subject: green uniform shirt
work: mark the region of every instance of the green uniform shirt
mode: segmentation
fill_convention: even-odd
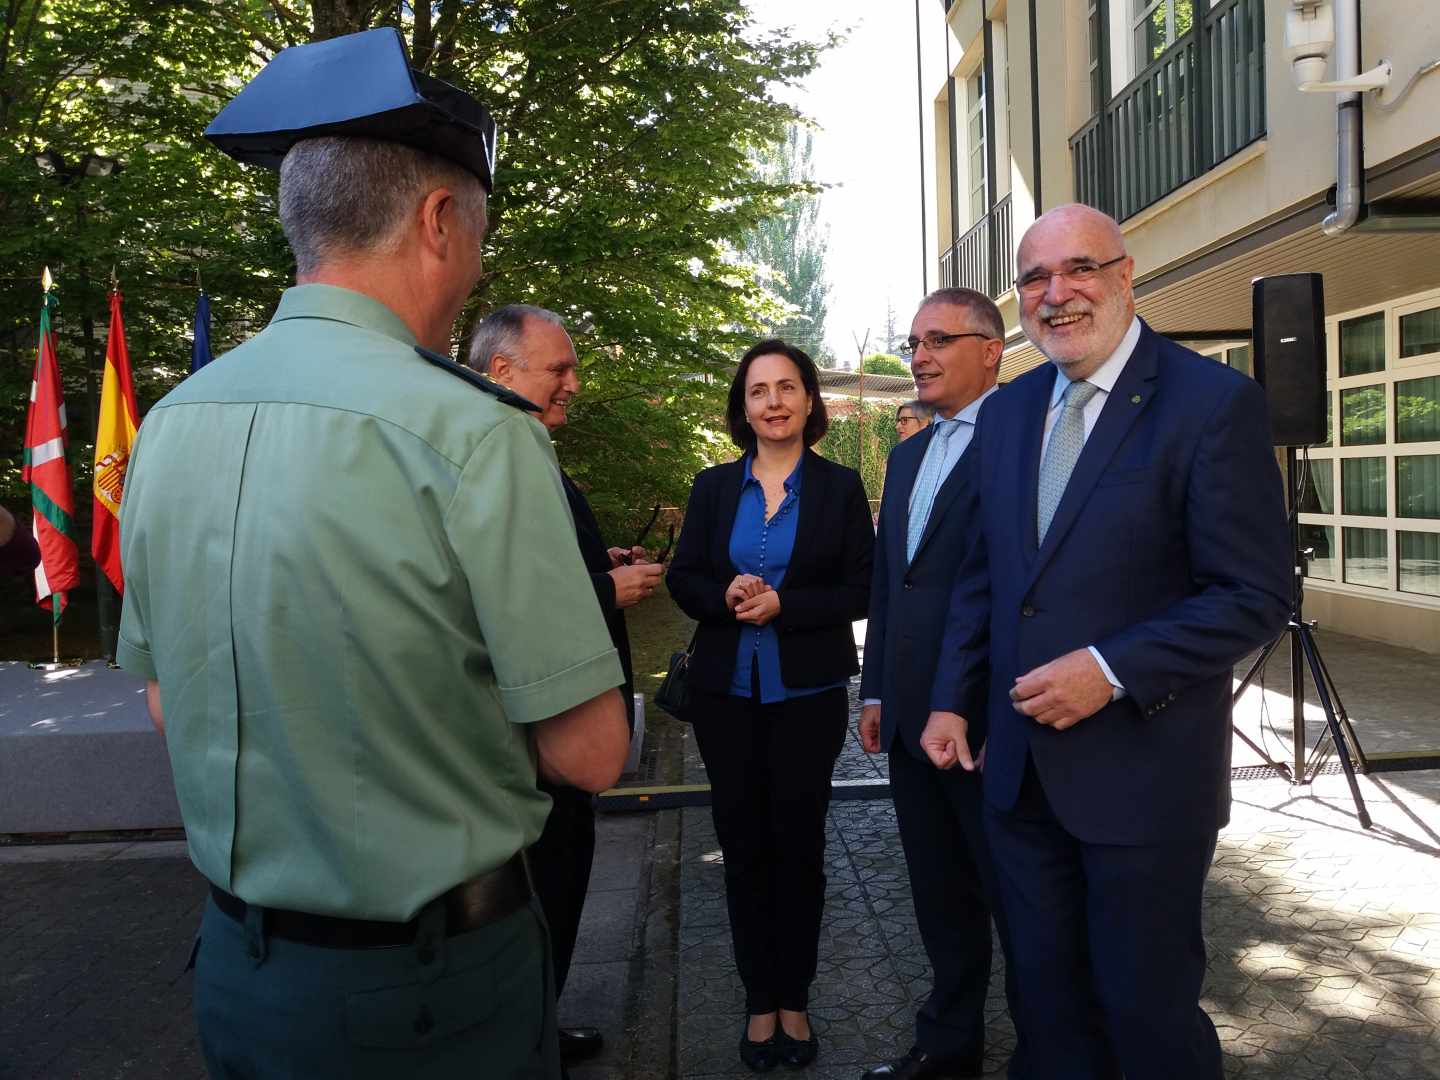
[[[125,491],[121,532],[126,584],[117,658],[122,667],[159,682],[169,752],[192,859],[207,879],[253,904],[325,914],[401,922],[445,889],[501,864],[540,835],[550,803],[535,787],[535,763],[526,727],[622,683],[621,670],[580,557],[552,446],[540,422],[418,356],[409,328],[383,304],[349,290],[308,284],[288,290],[266,330],[188,379],[151,409],[141,428]]]

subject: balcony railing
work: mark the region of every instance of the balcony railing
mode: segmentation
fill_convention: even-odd
[[[1071,137],[1076,198],[1124,220],[1169,194],[1265,134],[1264,27],[1263,0],[1219,0],[1211,5],[1202,22],[1149,65],[1095,117]]]
[[[1013,221],[1011,197],[1007,194],[950,248],[940,255],[940,282],[943,287],[961,286],[981,292],[990,297],[1000,297],[1011,287],[1014,277]]]

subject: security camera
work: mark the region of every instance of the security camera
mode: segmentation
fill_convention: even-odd
[[[1297,84],[1301,88],[1324,80],[1335,43],[1335,27],[1333,6],[1330,0],[1294,0],[1286,14],[1285,53],[1292,65],[1292,72]]]

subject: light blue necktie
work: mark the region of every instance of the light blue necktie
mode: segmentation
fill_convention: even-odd
[[[1039,474],[1037,509],[1038,538],[1042,544],[1085,442],[1085,424],[1083,410],[1099,388],[1085,381],[1072,381],[1063,393],[1061,413],[1051,433]]]
[[[961,421],[957,419],[945,420],[937,417],[933,425],[935,429],[916,480],[913,498],[909,517],[907,539],[907,562],[911,561],[922,537],[941,481],[950,438],[959,430]]]

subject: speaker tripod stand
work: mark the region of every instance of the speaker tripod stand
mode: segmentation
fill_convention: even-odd
[[[1235,734],[1275,772],[1293,784],[1310,784],[1320,770],[1322,745],[1329,739],[1348,784],[1360,825],[1368,830],[1373,825],[1359,788],[1355,772],[1369,773],[1369,765],[1314,636],[1314,623],[1303,620],[1304,569],[1313,550],[1300,548],[1298,516],[1298,465],[1295,447],[1286,447],[1292,547],[1296,554],[1291,615],[1284,630],[1259,653],[1233,695],[1236,704],[1283,641],[1289,643],[1294,769],[1274,760],[1233,724]],[[1307,753],[1304,711],[1306,667],[1308,669],[1326,722],[1313,747]]]

